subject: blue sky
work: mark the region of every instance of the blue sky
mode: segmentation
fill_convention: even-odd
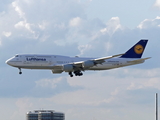
[[[149,1],[139,0],[138,2],[125,0],[121,1],[116,0],[112,1],[104,0],[50,0],[46,1],[42,0],[7,0],[0,3],[0,74],[0,106],[1,117],[5,120],[20,120],[25,119],[26,112],[38,109],[53,109],[57,111],[64,112],[66,116],[66,120],[79,120],[83,119],[96,120],[100,119],[103,120],[129,120],[149,120],[155,118],[154,104],[155,93],[160,93],[160,73],[159,75],[160,65],[159,61],[160,57],[158,54],[160,41],[159,42],[160,34],[160,0],[147,0]],[[50,70],[22,70],[23,74],[21,75],[18,74],[18,69],[11,67],[5,64],[5,61],[16,54],[36,53],[41,54],[57,54],[70,56],[97,57],[101,57],[123,53],[141,39],[149,39],[146,49],[142,57],[153,57],[142,64],[106,71],[86,71],[82,77],[76,77],[70,78],[66,72],[59,75],[52,74]]]
[[[92,19],[94,18],[98,18],[102,20],[107,22],[111,17],[119,17],[121,21],[121,24],[125,26],[133,29],[134,28],[142,21],[147,18],[147,19],[151,19],[156,17],[158,13],[159,13],[154,6],[155,1],[153,0],[149,0],[145,1],[145,0],[136,1],[120,0],[122,1],[116,0],[112,1],[108,0],[98,0],[100,1],[93,0],[89,5],[87,9],[88,18]]]

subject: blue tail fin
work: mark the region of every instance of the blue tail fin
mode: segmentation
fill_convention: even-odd
[[[131,48],[123,55],[119,58],[141,58],[141,57],[143,53],[145,48],[148,41],[149,40],[141,40],[137,43]]]

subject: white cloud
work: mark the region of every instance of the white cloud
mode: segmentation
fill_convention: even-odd
[[[70,26],[76,27],[77,26],[78,27],[81,23],[82,22],[81,18],[77,17],[75,19],[74,17],[71,21],[70,19]]]
[[[85,52],[93,48],[92,47],[92,46],[88,44],[86,45],[82,45],[78,46],[78,48],[80,52],[79,56],[80,55],[81,56],[82,54],[83,56]]]
[[[156,0],[155,4],[153,5],[156,7],[160,8],[160,0]]]
[[[155,28],[160,26],[160,17],[158,16],[154,19],[146,19],[139,24],[138,27],[140,29],[152,28],[155,27]]]
[[[15,28],[19,29],[23,28],[22,29],[24,28],[28,30],[29,32],[34,33],[35,33],[31,28],[32,25],[28,23],[25,21],[22,21],[18,22],[16,25],[15,23]]]
[[[12,33],[10,32],[5,32],[4,30],[3,35],[7,37],[8,37],[12,35]]]
[[[42,21],[42,22],[38,24],[38,25],[41,30],[45,30],[47,28],[48,24],[48,22],[46,21]]]
[[[65,79],[61,77],[60,78],[54,79],[44,79],[37,81],[36,82],[36,86],[39,87],[49,88],[53,88],[53,89],[57,87],[57,85],[63,81]]]
[[[25,21],[25,14],[21,9],[19,5],[18,7],[18,1],[16,1],[12,3],[12,6],[16,9],[14,10],[18,13],[19,17],[24,19]]]
[[[120,21],[119,17],[112,17],[107,23],[106,28],[101,29],[102,34],[103,33],[108,32],[109,35],[111,35],[119,29],[123,28],[122,27],[120,23]]]

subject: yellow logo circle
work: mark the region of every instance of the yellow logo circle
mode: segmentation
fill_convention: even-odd
[[[134,47],[134,50],[137,54],[141,54],[142,53],[144,49],[142,45],[139,44]]]

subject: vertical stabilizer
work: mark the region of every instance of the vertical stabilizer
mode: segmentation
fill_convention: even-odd
[[[142,55],[145,49],[146,45],[148,41],[149,40],[141,40],[137,43],[131,48],[123,55],[119,58],[141,58]]]

